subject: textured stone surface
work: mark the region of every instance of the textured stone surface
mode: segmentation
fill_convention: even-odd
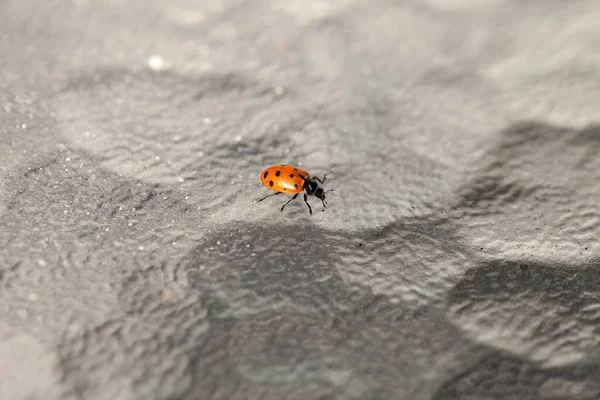
[[[482,0],[380,1],[276,1],[10,0],[0,4],[0,398],[18,399],[491,399],[595,399],[599,397],[600,331],[600,101],[598,48],[600,5],[587,1],[561,2]],[[316,201],[312,218],[300,200],[279,212],[283,197],[254,202],[267,192],[257,177],[262,168],[273,163],[296,164],[319,176],[327,172],[328,207],[324,214]]]

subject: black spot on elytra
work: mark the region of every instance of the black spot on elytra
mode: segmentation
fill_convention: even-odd
[[[297,168],[293,168],[295,169],[293,170],[297,172],[299,170]]]
[[[274,183],[272,180],[270,181],[269,182],[270,187],[273,187]]]
[[[276,171],[275,175],[278,177],[280,176],[281,172],[282,171]]]
[[[263,179],[266,179],[268,175],[268,171],[266,171],[265,173],[264,171]]]
[[[287,188],[284,188],[284,191],[287,191]]]
[[[292,178],[294,177],[294,174],[290,174],[289,177]]]
[[[294,188],[297,189],[298,189],[298,184],[294,184]]]

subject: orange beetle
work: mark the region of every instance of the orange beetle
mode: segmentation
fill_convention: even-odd
[[[280,208],[282,212],[284,207],[292,201],[296,199],[301,192],[304,191],[304,200],[308,207],[312,216],[312,209],[307,200],[309,196],[314,196],[320,199],[325,209],[327,203],[324,189],[319,184],[324,184],[326,177],[326,173],[322,180],[316,177],[312,177],[305,171],[299,168],[293,166],[280,164],[266,168],[260,175],[261,182],[268,188],[277,192],[261,198],[258,202],[262,201],[268,197],[278,195],[282,193],[295,195]]]

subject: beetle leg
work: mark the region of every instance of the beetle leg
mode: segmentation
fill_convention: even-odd
[[[305,192],[304,197],[304,201],[306,204],[308,206],[310,215],[312,215],[312,209],[310,205],[307,200],[308,198],[307,194]]]
[[[326,178],[326,174],[324,174],[324,176],[322,180],[315,176],[314,179],[315,179],[321,184],[323,184],[325,182]]]
[[[275,192],[277,193],[270,194],[258,200],[257,202],[260,202],[265,199],[269,197],[281,194],[281,192]]]
[[[296,199],[297,198],[299,193],[296,193],[294,196],[281,207],[281,211],[283,211],[284,207],[292,201]]]

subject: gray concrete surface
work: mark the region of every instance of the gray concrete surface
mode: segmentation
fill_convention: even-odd
[[[192,0],[2,0],[0,7],[0,399],[29,399],[596,399],[600,398],[600,156],[600,3],[593,1],[414,0],[410,1]],[[329,204],[325,213],[316,201],[312,218],[300,200],[279,212],[283,197],[254,202],[269,192],[257,178],[262,168],[275,163],[298,164],[313,174],[328,174]]]

